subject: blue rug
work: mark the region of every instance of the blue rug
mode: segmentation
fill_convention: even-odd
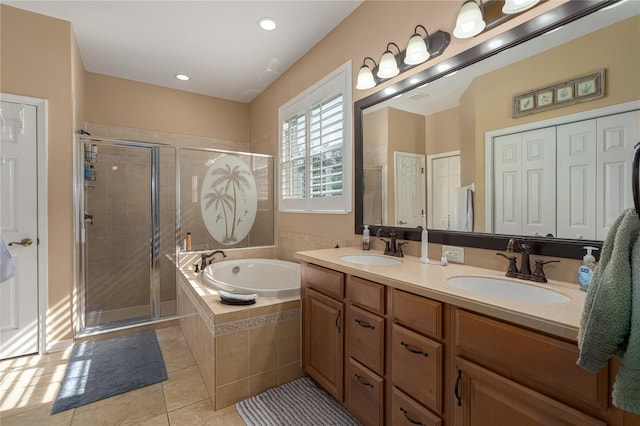
[[[93,342],[86,343],[75,346],[67,366],[64,378],[51,412],[53,414],[166,380],[167,376],[164,362],[156,336],[155,331],[147,331],[131,335]]]

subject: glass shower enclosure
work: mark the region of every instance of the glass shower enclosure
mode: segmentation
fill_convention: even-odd
[[[176,314],[175,268],[173,262],[176,251],[176,148],[157,144],[116,140],[80,138],[80,144],[83,190],[79,201],[81,220],[80,251],[81,255],[79,296],[79,329],[85,332],[162,319]]]

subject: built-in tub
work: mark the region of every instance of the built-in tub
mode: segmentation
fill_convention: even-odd
[[[280,298],[296,296],[300,295],[300,264],[293,262],[268,259],[239,259],[219,262],[207,266],[202,276],[204,284],[209,285],[215,288],[235,293],[250,294],[254,293],[261,297],[273,297]]]

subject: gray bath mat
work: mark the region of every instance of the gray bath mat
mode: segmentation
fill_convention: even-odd
[[[359,422],[339,403],[318,386],[307,376],[266,391],[260,394],[237,403],[235,408],[248,426],[276,426],[287,425],[291,426],[320,425],[327,426],[331,425],[342,426],[360,426]]]
[[[51,414],[63,411],[166,380],[167,376],[164,362],[156,336],[155,331],[147,331],[126,336],[86,343],[75,346],[65,372],[65,376],[52,409]]]

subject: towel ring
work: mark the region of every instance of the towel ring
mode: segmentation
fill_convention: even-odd
[[[632,170],[632,184],[633,194],[635,209],[640,218],[640,142],[635,143],[633,163]]]

